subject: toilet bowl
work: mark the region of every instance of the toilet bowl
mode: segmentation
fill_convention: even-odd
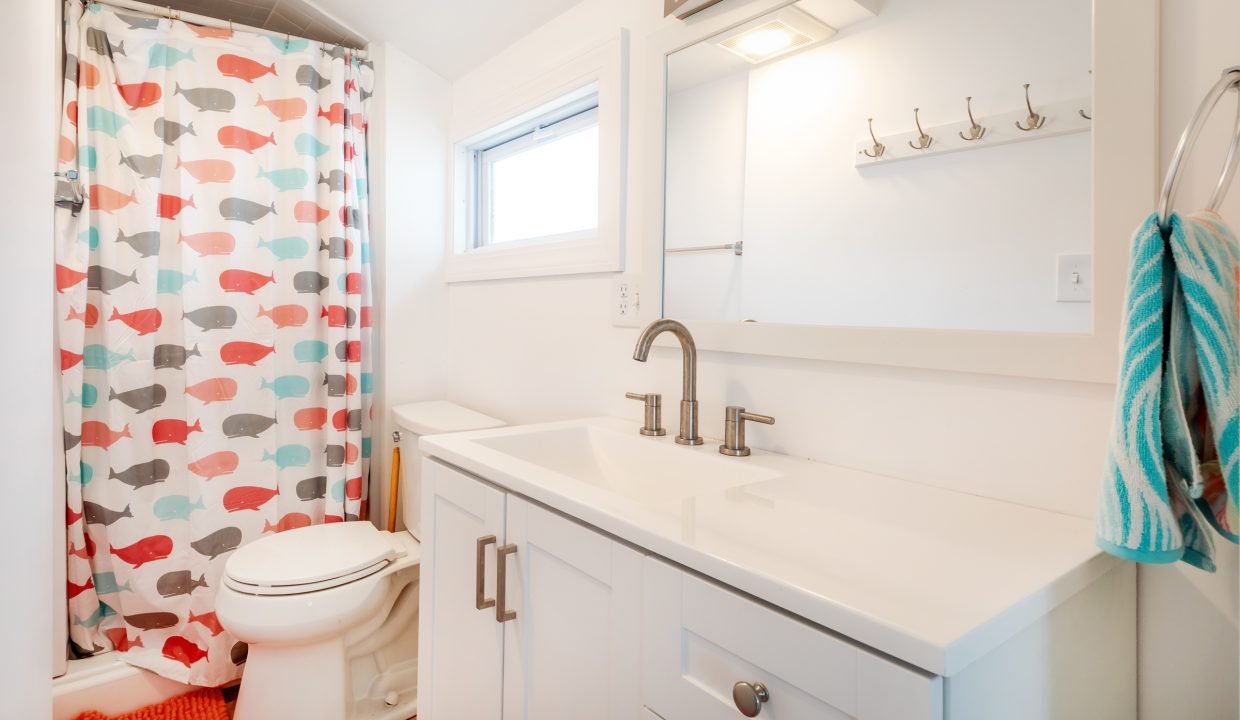
[[[404,720],[417,714],[418,583],[420,562],[420,460],[416,440],[423,435],[497,427],[504,423],[445,401],[402,405],[392,410],[402,438],[402,516],[406,530],[383,532],[367,522],[336,523],[299,528],[272,535],[238,549],[228,560],[216,601],[216,615],[223,627],[248,646],[248,655],[233,720],[269,720],[276,717],[303,720]]]

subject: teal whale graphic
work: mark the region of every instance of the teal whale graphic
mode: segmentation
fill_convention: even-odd
[[[136,360],[132,349],[126,354],[117,353],[100,344],[92,344],[83,347],[83,364],[88,369],[100,369],[107,370],[122,362]]]
[[[205,509],[205,504],[202,498],[195,502],[191,502],[187,496],[181,495],[171,495],[160,498],[153,504],[153,513],[159,519],[165,521],[181,519],[188,519],[194,510]]]
[[[157,294],[179,294],[186,283],[198,280],[196,269],[188,274],[179,271],[167,269],[159,269],[157,277]]]
[[[309,244],[304,238],[296,236],[288,236],[267,241],[260,238],[256,246],[261,248],[266,246],[278,260],[299,259],[305,257],[309,251]]]
[[[277,376],[272,382],[265,379],[261,382],[260,389],[270,389],[274,392],[277,399],[282,399],[292,397],[305,397],[310,391],[310,381],[304,377],[296,375]]]
[[[258,177],[265,178],[271,182],[279,192],[303,189],[309,184],[309,174],[303,168],[290,168],[270,170],[259,168]]]
[[[310,460],[310,451],[307,446],[291,444],[279,447],[274,454],[264,450],[262,461],[273,460],[279,469],[290,467],[302,467],[308,464]]]
[[[296,343],[293,353],[295,358],[298,362],[311,363],[317,363],[322,361],[328,354],[328,346],[326,342],[314,340],[306,340]]]

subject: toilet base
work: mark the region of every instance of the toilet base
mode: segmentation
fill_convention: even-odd
[[[296,718],[300,720],[406,720],[416,715],[417,707],[418,582],[407,582],[395,597],[369,620],[342,637],[329,638],[317,643],[287,645],[283,644],[251,643],[233,720],[270,720],[274,718]],[[395,693],[392,705],[387,702],[389,693]]]

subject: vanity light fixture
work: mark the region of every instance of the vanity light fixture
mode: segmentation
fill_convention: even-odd
[[[754,64],[758,64],[816,44],[829,39],[835,35],[837,31],[803,10],[793,6],[789,6],[755,19],[736,28],[723,39],[718,41],[718,45]]]

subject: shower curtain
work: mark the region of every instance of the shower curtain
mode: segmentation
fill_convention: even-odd
[[[292,37],[233,32],[70,0],[66,5],[66,60],[57,199],[56,277],[66,464],[70,638],[79,653],[119,650],[127,661],[185,683],[213,686],[238,678],[246,649],[220,628],[213,600],[229,552],[270,532],[365,517],[371,411],[371,315],[366,168],[366,120],[374,73],[349,50]],[[82,206],[75,205],[71,170],[87,195]]]

